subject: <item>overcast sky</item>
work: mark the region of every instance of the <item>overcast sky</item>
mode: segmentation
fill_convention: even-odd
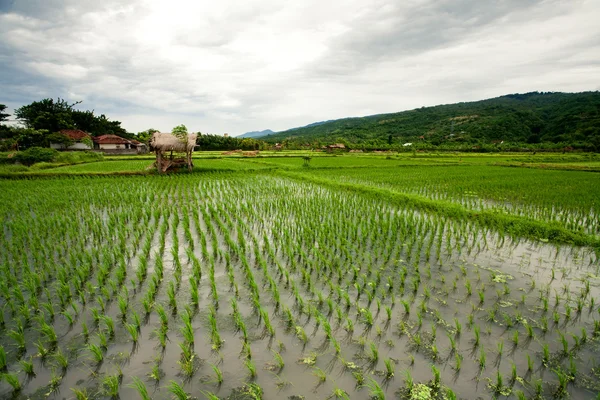
[[[92,109],[122,122],[122,126],[133,133],[153,127],[165,131],[183,122],[190,131],[235,135],[254,130],[282,130],[322,120],[399,111],[424,106],[482,99],[512,93],[534,91],[575,91],[600,90],[600,1],[596,0],[402,0],[237,0],[126,0],[0,0],[0,101],[11,109],[48,97],[82,101],[81,108]]]

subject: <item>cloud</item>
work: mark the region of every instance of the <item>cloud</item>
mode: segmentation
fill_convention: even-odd
[[[82,106],[122,121],[124,128],[134,132],[153,127],[164,130],[181,123],[203,132],[235,134],[268,128],[279,130],[327,119],[396,111],[428,105],[480,99],[510,93],[538,90],[565,91],[599,90],[600,75],[599,27],[600,5],[596,1],[508,0],[493,3],[470,0],[410,0],[402,2],[379,0],[315,1],[280,2],[273,0],[224,1],[148,0],[121,1],[113,0],[31,0],[27,2],[0,0],[0,84],[3,89],[0,101],[14,108],[45,97],[62,97],[72,101],[83,100]]]

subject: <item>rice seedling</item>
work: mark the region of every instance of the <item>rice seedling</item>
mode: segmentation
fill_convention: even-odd
[[[480,327],[477,325],[475,325],[473,330],[474,336],[474,340],[473,345],[476,349],[479,346],[480,342]]]
[[[326,381],[327,377],[327,373],[318,367],[313,367],[313,374],[316,378],[317,377],[319,383],[322,383]]]
[[[457,372],[461,370],[462,365],[463,357],[460,353],[456,352],[455,355],[455,363],[454,368]]]
[[[547,367],[550,361],[550,352],[548,344],[544,343],[542,346],[542,364],[546,367]]]
[[[369,389],[369,395],[371,399],[378,400],[385,400],[385,393],[383,389],[381,387],[374,379],[370,378],[363,384]]]
[[[73,388],[69,389],[72,391],[75,396],[76,399],[79,400],[87,400],[91,397],[88,394],[86,389],[81,390],[79,389]]]
[[[385,372],[385,379],[388,380],[392,379],[394,376],[395,371],[395,367],[394,362],[390,359],[389,358],[384,360],[384,364],[386,369]]]
[[[480,348],[480,353],[478,361],[479,369],[481,371],[485,369],[486,365],[486,354],[484,348]]]
[[[25,374],[29,376],[33,376],[35,375],[34,368],[32,360],[32,357],[30,357],[29,360],[20,360],[19,363],[21,367],[21,370],[26,373]]]
[[[69,357],[67,354],[63,353],[61,349],[57,348],[55,352],[52,354],[52,358],[55,364],[59,367],[65,372],[69,365]]]
[[[102,393],[106,396],[115,399],[119,397],[120,385],[123,377],[118,374],[113,375],[109,375],[105,377],[102,381]]]
[[[378,347],[375,343],[371,342],[370,343],[370,353],[368,357],[369,361],[373,364],[377,363],[379,359],[379,356]]]
[[[180,400],[186,400],[191,399],[191,397],[184,389],[182,385],[173,380],[171,380],[170,382],[169,380],[169,384],[167,387],[168,391],[173,395],[175,399]]]
[[[248,359],[244,361],[244,365],[245,365],[248,371],[248,374],[249,378],[253,379],[257,376],[256,367],[254,363],[249,359]]]
[[[107,330],[108,337],[112,339],[114,336],[115,332],[115,328],[114,321],[110,316],[106,315],[102,315],[100,318],[104,323]]]
[[[223,381],[223,372],[215,365],[210,364],[213,371],[215,374],[215,380],[218,385],[221,385]]]
[[[4,373],[0,378],[3,380],[12,387],[13,391],[15,394],[21,391],[22,389],[22,384],[19,379],[17,375],[12,373]]]
[[[7,355],[5,350],[3,346],[1,344],[0,346],[0,371],[6,371],[7,367]]]
[[[519,343],[519,332],[518,330],[514,330],[513,332],[513,336],[512,336],[511,340],[515,348],[516,347],[517,347]]]

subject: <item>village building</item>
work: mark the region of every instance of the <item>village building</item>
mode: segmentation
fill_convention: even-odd
[[[95,148],[102,150],[108,150],[131,149],[131,142],[128,140],[113,134],[108,134],[95,137],[93,140],[95,144]]]
[[[342,143],[338,143],[329,145],[323,147],[327,152],[340,151],[346,151],[346,146]]]
[[[71,145],[67,146],[63,143],[59,143],[51,142],[50,145],[51,148],[59,150],[91,150],[92,148],[91,144],[93,143],[91,136],[87,133],[81,130],[75,129],[64,129],[59,131],[59,134],[63,135],[73,142]]]
[[[107,134],[99,136],[93,138],[94,144],[94,148],[103,152],[113,154],[134,154],[145,153],[148,151],[146,145],[136,140],[129,140],[113,134]]]

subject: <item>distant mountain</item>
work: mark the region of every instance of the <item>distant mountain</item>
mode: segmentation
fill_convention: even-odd
[[[291,142],[304,143],[314,142],[329,143],[343,141],[348,144],[385,145],[397,145],[407,142],[422,142],[434,145],[439,145],[449,142],[459,142],[477,144],[507,142],[534,143],[546,142],[555,143],[592,143],[600,150],[600,92],[565,93],[555,92],[532,92],[524,94],[512,94],[485,100],[419,108],[414,110],[355,118],[347,118],[316,123],[272,134],[262,139],[271,142],[280,142],[287,140]]]
[[[247,132],[243,134],[236,136],[239,138],[256,138],[265,136],[270,135],[274,133],[272,130],[268,129],[267,130],[259,131],[255,131]]]

